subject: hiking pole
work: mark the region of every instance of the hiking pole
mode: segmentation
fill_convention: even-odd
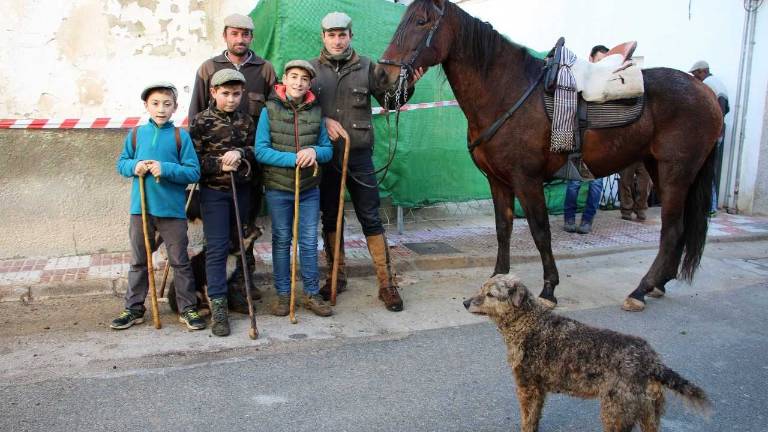
[[[344,129],[341,135],[345,142],[342,163],[339,199],[339,204],[337,212],[336,225],[336,235],[334,239],[333,252],[333,258],[331,278],[331,295],[330,302],[332,307],[336,305],[337,288],[339,264],[339,256],[341,244],[343,215],[344,207],[344,196],[350,147],[350,138]]]
[[[159,294],[159,298],[163,298],[168,277],[170,268],[169,261],[167,261],[164,271],[161,283]],[[186,213],[190,205],[192,197],[198,183],[194,183],[187,199],[185,206],[185,213]],[[166,251],[167,249],[167,243],[166,245]]]
[[[247,300],[250,322],[249,338],[253,340],[257,339],[258,335],[258,331],[256,323],[255,315],[251,293],[251,287],[250,272],[247,264],[245,248],[244,244],[242,226],[239,211],[239,207],[237,199],[236,185],[233,171],[230,171],[230,177],[233,200],[234,204],[236,221],[243,271],[243,275],[246,287],[246,296]]]
[[[289,316],[291,324],[295,324],[298,322],[295,316],[296,282],[297,253],[298,249],[298,233],[299,211],[300,177],[301,167],[297,164],[295,169],[294,184],[294,205],[292,235],[291,275]]]
[[[161,329],[161,324],[159,316],[159,311],[157,299],[157,294],[155,286],[154,271],[152,259],[152,252],[148,232],[148,227],[145,192],[144,177],[143,175],[139,177],[140,200],[144,241],[147,258],[147,265],[150,297],[151,311],[154,325],[156,329]]]

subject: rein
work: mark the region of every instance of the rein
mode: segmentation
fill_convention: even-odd
[[[514,112],[518,110],[532,93],[535,88],[536,88],[548,69],[548,66],[545,66],[534,81],[530,85],[516,103],[498,118],[494,122],[492,125],[485,129],[481,135],[475,140],[468,144],[468,150],[471,154],[474,149],[482,143],[491,139],[511,116]]]

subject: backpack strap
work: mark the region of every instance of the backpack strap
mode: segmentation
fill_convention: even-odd
[[[132,129],[132,138],[131,136],[132,149],[134,153],[134,158],[135,156],[137,145],[137,134],[138,126],[137,126]]]

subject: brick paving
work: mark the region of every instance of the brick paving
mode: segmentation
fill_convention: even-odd
[[[418,268],[426,262],[433,268],[479,265],[492,265],[496,255],[496,237],[493,215],[466,216],[463,220],[426,221],[407,224],[402,234],[397,233],[394,226],[389,226],[387,235],[391,248],[391,255],[398,266]],[[112,281],[126,278],[130,260],[130,252],[116,252],[64,257],[37,257],[0,260],[0,288],[25,287],[87,281]],[[618,211],[599,211],[591,234],[585,235],[562,232],[562,216],[550,217],[553,250],[558,256],[588,254],[596,251],[638,247],[654,247],[658,242],[660,228],[659,209],[650,209],[648,220],[642,223],[621,220]],[[744,240],[768,237],[768,217],[719,214],[710,222],[709,241]],[[364,237],[354,219],[348,214],[348,226],[345,232],[345,247],[348,265],[353,275],[355,266],[363,273],[371,271],[370,258]],[[511,257],[538,257],[537,252],[525,220],[516,219],[510,244]],[[271,248],[270,235],[268,230],[256,245],[254,252],[258,262],[269,273],[271,265]],[[420,254],[405,246],[410,243],[435,243],[452,247],[456,252]],[[155,263],[158,270],[164,268],[165,262],[158,256]],[[320,261],[325,263],[321,243]]]

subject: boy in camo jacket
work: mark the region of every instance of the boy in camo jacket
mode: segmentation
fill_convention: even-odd
[[[245,78],[241,73],[233,69],[223,69],[212,75],[210,91],[212,103],[209,108],[198,113],[190,124],[190,132],[201,166],[200,199],[204,234],[207,248],[206,257],[207,288],[211,306],[212,322],[211,331],[215,336],[227,336],[230,332],[228,316],[226,262],[230,246],[230,239],[238,239],[237,234],[230,231],[236,230],[234,222],[235,211],[229,173],[235,173],[236,191],[241,221],[247,220],[251,196],[251,176],[256,175],[257,168],[253,150],[255,126],[252,117],[237,110],[244,92]]]

